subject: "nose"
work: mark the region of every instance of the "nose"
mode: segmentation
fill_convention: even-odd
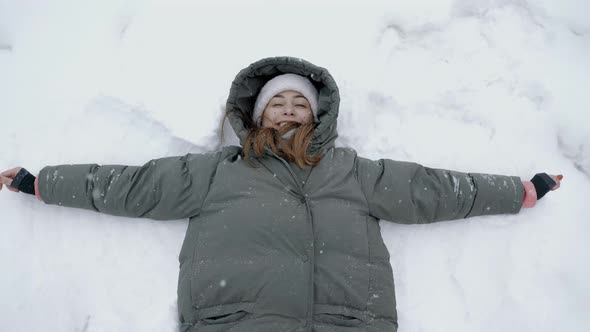
[[[283,112],[284,115],[287,116],[294,116],[294,111],[292,107],[286,107]]]

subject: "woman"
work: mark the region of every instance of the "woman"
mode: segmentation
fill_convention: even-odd
[[[243,147],[231,146],[216,152],[155,159],[140,167],[97,164],[46,166],[36,178],[19,168],[5,171],[0,179],[12,191],[22,190],[35,195],[46,203],[87,209],[114,215],[160,219],[191,218],[179,258],[178,310],[183,331],[397,331],[397,319],[393,278],[388,252],[380,233],[379,219],[400,223],[426,223],[492,214],[518,213],[522,207],[533,207],[537,196],[558,187],[561,178],[539,175],[533,183],[512,176],[466,173],[424,167],[418,164],[385,159],[374,161],[357,156],[354,150],[334,147],[340,95],[336,84],[327,70],[300,59],[280,57],[263,59],[242,70],[233,81],[225,112]]]

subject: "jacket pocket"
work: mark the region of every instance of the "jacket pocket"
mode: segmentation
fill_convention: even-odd
[[[248,313],[245,311],[241,310],[236,312],[225,314],[208,317],[202,319],[203,323],[208,324],[221,324],[235,322],[240,320],[245,317]]]
[[[252,307],[253,303],[231,303],[233,304],[221,305],[197,310],[196,314],[201,324],[208,325],[234,323],[243,320],[248,319],[251,314],[250,308]]]
[[[335,326],[352,327],[359,327],[365,325],[367,317],[366,313],[362,311],[342,306],[321,304],[316,304],[314,307],[314,321],[321,323]]]

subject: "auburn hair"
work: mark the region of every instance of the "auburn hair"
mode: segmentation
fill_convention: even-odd
[[[233,112],[241,119],[244,126],[248,131],[243,145],[242,154],[244,160],[254,167],[250,160],[252,151],[255,157],[262,158],[267,147],[281,158],[289,162],[295,162],[298,167],[303,168],[307,165],[314,166],[320,162],[322,157],[321,154],[311,156],[308,152],[317,123],[301,124],[294,122],[289,122],[278,129],[270,127],[260,127],[253,121],[252,117],[242,112],[234,110]],[[221,142],[223,145],[224,129],[225,120],[229,117],[227,112],[222,120],[221,129]],[[292,129],[295,129],[294,133],[287,139],[281,138]]]

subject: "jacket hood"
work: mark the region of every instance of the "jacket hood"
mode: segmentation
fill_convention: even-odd
[[[319,96],[318,109],[318,121],[310,147],[310,153],[315,154],[328,148],[334,146],[334,142],[337,137],[337,121],[340,99],[338,87],[328,70],[301,59],[292,57],[273,57],[262,59],[253,63],[240,71],[232,83],[226,106],[226,112],[231,125],[243,146],[248,131],[244,122],[244,117],[251,118],[256,99],[262,88],[269,80],[281,74],[292,73],[300,75],[309,79],[318,91]]]

